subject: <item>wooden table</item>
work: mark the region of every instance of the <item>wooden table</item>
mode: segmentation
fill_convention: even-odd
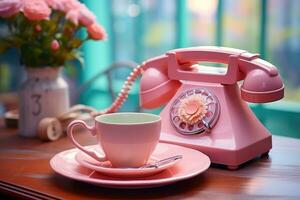
[[[73,147],[66,137],[55,142],[43,143],[36,139],[27,139],[21,138],[16,135],[16,130],[6,128],[0,127],[0,193],[6,197],[17,197],[41,199],[148,199],[161,198],[176,199],[249,199],[257,198],[280,199],[284,198],[291,199],[300,199],[300,140],[296,139],[274,136],[273,139],[273,147],[269,157],[253,161],[236,171],[229,171],[225,169],[214,167],[209,168],[206,172],[194,178],[159,188],[130,190],[124,189],[109,189],[95,186],[71,180],[55,174],[49,165],[49,161],[53,155],[59,152]],[[84,145],[92,144],[93,138],[84,133],[80,133],[76,136]]]

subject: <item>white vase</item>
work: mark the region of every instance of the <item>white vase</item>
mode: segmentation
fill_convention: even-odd
[[[46,68],[26,68],[27,78],[21,86],[20,95],[20,107],[19,130],[19,135],[26,137],[36,137],[38,124],[40,120],[46,117],[55,117],[59,116],[68,110],[70,106],[69,99],[69,91],[67,83],[60,75],[61,68],[46,67]]]

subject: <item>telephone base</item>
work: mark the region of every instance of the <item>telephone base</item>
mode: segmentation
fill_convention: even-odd
[[[262,157],[268,154],[272,147],[272,139],[271,135],[256,142],[244,147],[239,149],[229,148],[220,148],[212,146],[201,146],[201,144],[184,143],[174,137],[169,137],[172,135],[167,134],[163,134],[160,141],[166,143],[174,144],[198,150],[210,157],[212,163],[226,165],[228,169],[232,169],[232,165],[236,169],[242,164],[253,159],[258,157]]]
[[[270,133],[256,117],[244,100],[241,100],[240,91],[237,85],[226,85],[189,82],[184,82],[181,88],[179,88],[176,94],[167,106],[161,111],[162,125],[161,141],[180,145],[199,150],[209,156],[213,164],[214,163],[229,166],[238,166],[267,152],[272,148],[272,137]],[[171,120],[173,116],[169,116],[172,111],[172,103],[186,91],[192,89],[205,89],[215,96],[218,100],[220,105],[220,109],[219,116],[214,126],[209,131],[205,131],[199,134],[193,133],[187,134],[183,134],[173,127]]]

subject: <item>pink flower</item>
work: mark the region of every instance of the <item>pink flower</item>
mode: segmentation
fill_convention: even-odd
[[[71,10],[74,10],[81,6],[81,3],[77,0],[45,0],[49,6],[55,10],[57,10],[62,11],[66,13]]]
[[[73,10],[79,9],[83,4],[81,3],[77,0],[61,0],[61,1],[63,5],[62,10],[67,13],[68,11]]]
[[[0,17],[7,18],[8,18],[16,14],[21,11],[23,3],[23,0],[1,0],[0,3]]]
[[[52,9],[58,10],[58,8],[60,5],[60,1],[58,0],[45,0],[45,1],[49,7],[54,8]]]
[[[76,26],[78,26],[79,22],[79,14],[78,10],[73,10],[69,11],[66,15],[66,19],[70,21]]]
[[[87,30],[90,38],[91,38],[95,40],[102,40],[106,38],[106,33],[102,26],[101,26],[96,23],[95,23],[91,25],[87,28]]]
[[[51,43],[51,48],[53,51],[57,51],[60,47],[60,45],[58,41],[54,39]]]
[[[82,25],[86,27],[87,27],[95,23],[96,22],[96,18],[94,14],[84,5],[82,5],[82,6],[79,10],[79,20]]]
[[[54,9],[57,9],[59,2],[59,0],[45,0],[45,1],[48,5],[50,7]]]
[[[51,9],[48,6],[44,0],[24,0],[24,4],[23,11],[26,18],[33,21],[39,20],[48,19],[51,13]]]
[[[71,21],[74,25],[78,26],[79,23],[84,26],[87,27],[95,23],[96,22],[96,18],[95,15],[84,5],[82,3],[80,7],[77,7],[77,9],[71,10],[66,14],[66,19]]]

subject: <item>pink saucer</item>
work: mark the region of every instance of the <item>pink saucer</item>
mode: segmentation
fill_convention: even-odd
[[[162,186],[193,177],[207,170],[210,165],[210,159],[204,154],[199,151],[176,145],[169,144],[163,143],[159,143],[156,148],[154,152],[155,155],[159,155],[162,157],[166,157],[169,155],[175,155],[179,154],[183,156],[183,158],[173,166],[157,174],[151,176],[135,178],[121,178],[106,176],[93,170],[83,167],[75,160],[75,156],[79,150],[77,149],[72,149],[61,152],[57,154],[51,159],[50,164],[53,170],[59,174],[68,178],[89,183],[92,184],[105,187],[118,188],[146,188]]]
[[[127,178],[132,177],[143,177],[153,175],[158,173],[176,164],[176,163],[182,161],[180,160],[174,160],[174,161],[156,168],[152,167],[153,168],[116,168],[108,167],[101,165],[101,163],[95,160],[81,151],[78,151],[76,155],[75,156],[75,160],[81,165],[87,168],[103,174],[108,176],[117,177]],[[173,153],[170,151],[168,151],[164,153],[164,157],[161,155],[159,151],[155,151],[149,160],[153,163],[154,162],[169,157],[174,156],[174,152],[173,154],[166,155],[166,153]],[[94,145],[90,146],[85,147],[92,151],[97,151],[100,155],[104,155],[103,151],[99,147],[98,145]]]

